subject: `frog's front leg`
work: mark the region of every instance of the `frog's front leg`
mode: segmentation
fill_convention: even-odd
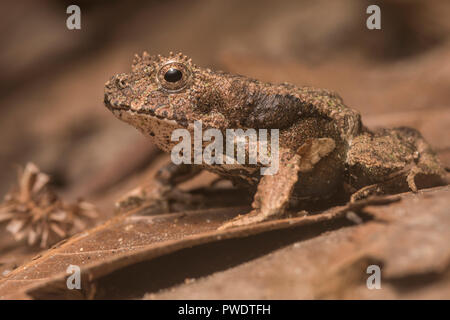
[[[172,209],[171,204],[175,203],[190,204],[199,200],[191,193],[180,190],[177,185],[192,178],[201,172],[201,168],[197,166],[185,164],[176,165],[172,163],[171,162],[159,169],[155,176],[155,179],[150,183],[136,188],[127,193],[116,202],[116,206],[121,210],[128,210],[132,208],[144,205],[155,209],[159,212],[167,212]]]
[[[298,181],[299,173],[311,171],[315,164],[334,150],[335,146],[334,140],[330,138],[319,138],[317,139],[311,139],[301,146],[297,152],[293,154],[290,150],[282,148],[279,149],[280,160],[279,169],[276,174],[263,176],[259,182],[252,206],[253,210],[249,213],[235,218],[219,227],[219,230],[234,227],[252,224],[264,221],[271,217],[283,215],[289,203],[294,187]]]

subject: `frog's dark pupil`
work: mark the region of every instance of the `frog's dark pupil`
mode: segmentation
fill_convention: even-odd
[[[167,82],[175,82],[179,81],[182,77],[182,73],[180,70],[173,68],[171,68],[165,73],[164,78]]]

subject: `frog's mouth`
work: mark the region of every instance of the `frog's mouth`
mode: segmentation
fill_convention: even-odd
[[[132,125],[136,126],[136,121],[145,119],[151,122],[155,121],[162,122],[166,122],[172,125],[178,125],[178,127],[188,127],[187,119],[182,115],[177,115],[169,105],[165,104],[158,105],[154,107],[145,105],[135,109],[125,103],[120,103],[112,100],[107,92],[105,92],[104,101],[105,106],[119,119]]]
[[[109,95],[105,92],[104,102],[105,106],[112,112],[121,111],[125,111],[134,114],[143,114],[161,119],[163,119],[167,118],[168,114],[159,113],[155,112],[159,109],[161,109],[166,105],[160,105],[155,108],[151,108],[150,106],[143,106],[138,109],[135,109],[125,103],[119,103],[112,101],[114,100],[109,99]]]

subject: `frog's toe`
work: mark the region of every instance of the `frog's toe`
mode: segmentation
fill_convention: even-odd
[[[371,196],[377,195],[381,195],[385,193],[382,187],[382,184],[375,184],[367,186],[366,186],[353,193],[350,198],[350,203],[353,203],[359,200],[365,199]]]
[[[413,167],[408,173],[406,177],[406,180],[411,191],[415,193],[419,192],[418,191],[417,184],[416,186],[415,177],[422,171],[417,167]]]
[[[147,188],[143,186],[140,186],[128,192],[119,198],[115,203],[115,205],[118,211],[126,211],[139,207],[145,202],[148,197],[148,192]]]

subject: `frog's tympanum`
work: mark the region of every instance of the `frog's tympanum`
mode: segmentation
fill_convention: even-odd
[[[267,83],[241,76],[198,67],[182,54],[171,54],[166,57],[145,54],[134,59],[131,72],[115,75],[105,85],[105,104],[118,118],[132,125],[149,137],[163,150],[169,152],[179,142],[170,140],[174,129],[182,128],[192,131],[194,121],[201,120],[204,129],[215,128],[225,133],[225,129],[279,129],[279,169],[274,175],[260,175],[260,164],[253,165],[238,164],[234,166],[217,164],[177,165],[172,163],[157,175],[159,197],[168,199],[182,192],[175,186],[204,169],[214,172],[237,185],[247,187],[254,195],[251,212],[226,223],[223,228],[259,222],[283,214],[304,200],[327,198],[344,190],[353,201],[376,194],[395,193],[441,184],[444,171],[436,156],[417,130],[404,127],[371,131],[362,125],[359,112],[346,106],[340,96],[331,91],[309,87],[298,87],[289,83],[275,84]]]

